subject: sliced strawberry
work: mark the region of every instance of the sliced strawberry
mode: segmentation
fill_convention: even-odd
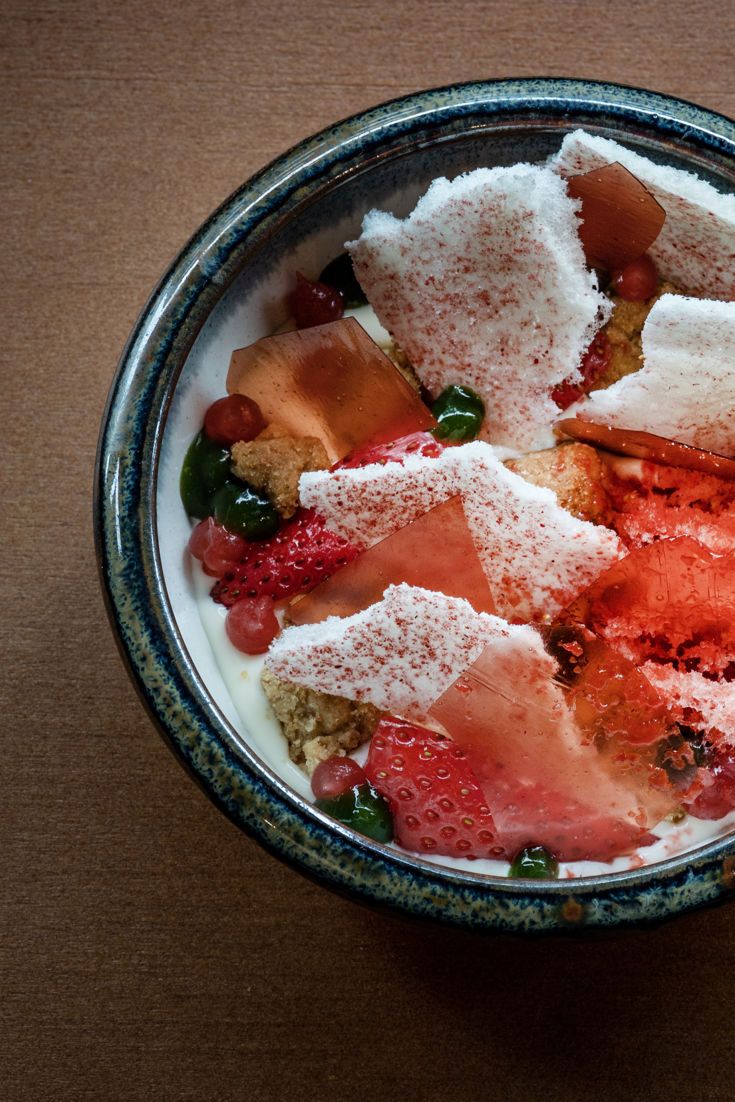
[[[565,410],[590,390],[609,365],[611,356],[611,347],[604,330],[596,334],[582,360],[579,370],[582,377],[581,381],[575,382],[568,379],[563,381],[554,388],[551,395],[553,400],[561,410]]]
[[[401,437],[390,443],[378,445],[357,450],[336,464],[333,469],[347,469],[363,467],[372,464],[384,464],[390,462],[401,462],[405,457],[418,456],[436,458],[443,452],[445,446],[428,431],[419,431]]]
[[[327,529],[322,519],[312,510],[302,510],[269,540],[248,543],[240,563],[212,587],[211,596],[215,601],[229,607],[242,598],[266,596],[279,600],[301,593],[307,592],[357,556],[360,550],[344,538]]]
[[[369,779],[378,792],[388,800],[393,814],[396,840],[405,848],[416,852],[467,858],[503,858],[506,851],[498,844],[494,822],[482,791],[465,752],[450,741],[425,728],[391,717],[381,719],[373,737],[365,770]]]

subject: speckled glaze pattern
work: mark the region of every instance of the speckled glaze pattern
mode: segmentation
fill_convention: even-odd
[[[133,681],[172,748],[222,810],[276,855],[324,884],[372,904],[388,906],[419,917],[483,931],[543,933],[648,923],[735,895],[735,838],[727,837],[680,858],[630,872],[559,882],[517,882],[449,870],[394,852],[348,831],[316,811],[243,749],[205,689],[181,639],[168,602],[157,546],[155,490],[162,434],[174,388],[195,336],[229,285],[248,263],[277,257],[279,237],[296,211],[322,219],[339,199],[340,184],[383,165],[401,172],[407,156],[491,132],[529,156],[543,150],[542,134],[554,135],[580,125],[614,138],[648,139],[700,173],[735,178],[735,123],[691,104],[644,91],[589,81],[526,79],[459,85],[420,93],[379,106],[335,125],[298,145],[250,180],[211,216],[180,254],[154,291],[125,349],[109,397],[99,444],[95,492],[95,531],[101,575],[111,621]]]

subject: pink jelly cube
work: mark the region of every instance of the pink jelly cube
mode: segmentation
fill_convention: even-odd
[[[332,462],[339,460],[357,448],[388,442],[411,433],[432,428],[436,423],[430,411],[390,360],[353,318],[344,318],[328,324],[267,337],[233,353],[227,380],[227,393],[241,393],[256,401],[268,422],[276,423],[293,435],[317,437],[322,441]]]

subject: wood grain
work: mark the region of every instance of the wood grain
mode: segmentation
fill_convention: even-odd
[[[96,579],[90,515],[93,456],[105,397],[124,340],[159,273],[203,218],[250,173],[294,142],[334,119],[411,89],[473,78],[528,74],[577,75],[641,84],[735,114],[732,78],[733,7],[719,2],[640,2],[618,9],[598,1],[468,0],[213,2],[5,0],[2,11],[2,243],[3,516],[0,597],[4,634],[0,985],[0,1096],[10,1099],[251,1100],[366,1098],[532,1100],[732,1098],[731,1019],[735,940],[731,908],[693,915],[652,932],[585,942],[482,939],[375,914],[325,892],[269,858],[214,810],[168,754],[129,685],[105,619]]]

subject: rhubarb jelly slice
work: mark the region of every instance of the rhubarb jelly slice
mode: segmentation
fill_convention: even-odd
[[[693,539],[682,537],[674,539],[663,539],[633,551],[606,571],[568,607],[564,619],[585,624],[637,664],[649,660],[667,663],[677,669],[717,674],[724,672],[735,658],[735,554],[717,556]]]
[[[683,737],[666,694],[647,674],[650,664],[642,671],[601,639],[579,625],[555,624],[545,632],[548,650],[559,660],[559,676],[583,743],[594,747],[613,775],[638,795],[649,816],[660,818],[701,782],[693,748]]]
[[[664,209],[642,183],[620,163],[615,162],[579,175],[569,177],[567,183],[569,195],[582,203],[579,233],[589,266],[611,270],[623,268],[647,251],[659,235],[666,217]]]
[[[573,439],[595,445],[611,452],[697,471],[724,479],[735,480],[735,460],[721,455],[646,432],[622,429],[607,425],[598,424],[578,418],[567,418],[556,422],[555,429],[560,433]]]
[[[432,428],[436,422],[426,406],[389,359],[353,318],[345,318],[328,324],[267,337],[233,353],[227,380],[227,393],[241,393],[255,400],[269,422],[275,422],[296,436],[314,436],[322,440],[332,463],[356,449],[395,440],[410,433]]]
[[[331,615],[345,617],[360,611],[379,601],[389,585],[405,583],[454,597],[464,597],[477,612],[494,612],[495,608],[488,583],[470,535],[460,497],[456,496],[427,512],[372,547],[289,607],[289,617],[295,624],[316,623]]]
[[[432,706],[430,714],[468,754],[485,793],[502,844],[510,851],[527,844],[540,843],[562,860],[607,859],[629,851],[647,838],[647,830],[675,804],[672,794],[642,780],[640,771],[618,766],[614,755],[602,753],[577,720],[576,710],[559,681],[557,663],[544,648],[540,635],[527,625],[486,646],[479,658]]]

